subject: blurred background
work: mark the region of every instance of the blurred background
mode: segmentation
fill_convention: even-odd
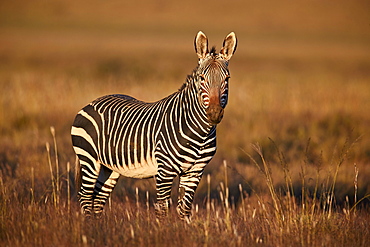
[[[145,101],[156,101],[177,90],[198,63],[192,41],[200,29],[209,37],[209,44],[220,50],[224,37],[233,30],[238,38],[238,47],[229,67],[231,73],[229,103],[223,120],[218,127],[218,152],[204,173],[212,175],[212,193],[217,194],[219,182],[224,180],[224,161],[228,166],[229,186],[237,198],[239,183],[247,190],[249,185],[261,193],[266,190],[260,174],[248,156],[260,160],[251,147],[252,143],[260,143],[267,161],[277,170],[273,172],[276,185],[284,182],[279,154],[283,154],[297,186],[301,183],[302,166],[307,167],[307,184],[318,169],[324,182],[336,165],[341,164],[337,185],[337,197],[340,202],[347,195],[353,199],[354,189],[355,166],[359,169],[358,194],[363,196],[370,192],[370,141],[369,137],[370,115],[370,1],[269,1],[247,1],[243,0],[225,1],[171,1],[167,0],[105,1],[38,0],[30,1],[13,0],[0,2],[0,168],[2,179],[9,190],[26,191],[31,182],[31,169],[36,177],[35,190],[40,198],[45,194],[50,177],[45,144],[53,142],[50,127],[55,126],[61,172],[65,175],[67,162],[74,164],[75,158],[71,145],[69,131],[75,115],[83,106],[99,96],[116,93],[127,94]],[[154,180],[138,180],[122,179],[114,193],[117,198],[130,194],[137,188],[155,193]],[[198,189],[197,200],[202,200],[207,192],[204,180]]]

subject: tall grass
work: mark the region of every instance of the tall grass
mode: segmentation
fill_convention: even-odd
[[[348,200],[348,205],[336,204],[335,197],[336,178],[340,172],[340,168],[353,143],[344,143],[333,169],[334,173],[328,174],[324,181],[320,179],[320,163],[316,168],[316,178],[314,190],[307,185],[306,169],[310,169],[306,160],[302,164],[300,177],[301,181],[301,196],[295,196],[293,183],[294,177],[277,144],[276,153],[280,161],[280,167],[284,172],[284,185],[280,186],[274,183],[275,176],[269,157],[265,157],[262,146],[258,144],[253,145],[253,150],[259,155],[259,160],[248,154],[268,190],[268,195],[252,186],[253,194],[243,189],[242,185],[238,185],[240,196],[237,202],[230,195],[230,179],[236,168],[224,161],[220,167],[223,177],[220,181],[214,181],[209,174],[206,176],[207,190],[206,196],[200,205],[194,205],[192,221],[186,222],[179,220],[174,209],[170,210],[169,216],[160,220],[156,219],[154,211],[154,198],[150,198],[148,191],[142,191],[136,187],[133,197],[118,198],[114,196],[107,206],[101,219],[97,220],[84,218],[80,213],[77,201],[70,198],[71,185],[69,171],[69,163],[66,164],[66,172],[57,173],[59,163],[50,159],[51,153],[56,154],[57,144],[52,147],[47,145],[45,165],[50,165],[50,179],[45,186],[35,186],[34,173],[30,174],[31,181],[29,190],[15,191],[11,179],[4,175],[0,176],[1,194],[0,216],[1,220],[0,243],[11,246],[36,245],[57,245],[93,246],[97,245],[116,246],[126,245],[145,246],[201,245],[210,246],[248,246],[262,244],[269,246],[323,246],[333,246],[344,245],[365,246],[370,235],[368,207],[362,207],[359,200],[355,199],[352,205]],[[217,184],[219,193],[211,197],[212,182]],[[361,173],[356,173],[353,179],[356,190],[357,177]],[[52,130],[52,139],[56,142],[56,132]],[[56,187],[56,181],[61,183]],[[55,174],[59,174],[58,180]]]
[[[328,173],[326,178],[322,181],[320,178],[321,165],[322,159],[318,160],[319,163],[316,166],[316,172],[315,181],[313,181],[314,187],[310,188],[307,184],[307,177],[306,170],[309,169],[308,164],[308,157],[305,158],[301,166],[300,179],[301,183],[300,188],[300,202],[296,201],[292,176],[289,170],[289,166],[284,157],[284,155],[275,144],[281,167],[284,173],[285,185],[280,187],[281,191],[278,191],[274,183],[270,164],[265,159],[263,154],[262,147],[258,144],[253,145],[253,149],[257,152],[261,160],[261,164],[256,161],[251,155],[248,155],[264,177],[272,200],[277,219],[281,219],[280,224],[285,220],[295,219],[296,217],[291,215],[291,213],[296,212],[299,204],[301,215],[310,219],[314,219],[317,214],[319,217],[326,216],[329,220],[332,216],[333,211],[336,206],[335,200],[335,189],[340,167],[346,159],[349,152],[358,140],[356,140],[351,144],[348,139],[344,144],[335,164],[331,164],[331,169],[335,170],[334,174]],[[357,196],[357,186],[358,170],[354,177],[354,209],[356,208]],[[309,142],[307,144],[306,155],[308,152]],[[366,195],[364,198],[368,197],[370,195]]]

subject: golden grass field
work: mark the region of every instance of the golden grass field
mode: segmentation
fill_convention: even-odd
[[[368,1],[231,1],[137,1],[17,1],[0,2],[0,246],[7,246],[202,246],[366,246],[370,237],[369,193],[370,189],[370,29]],[[229,102],[223,120],[218,127],[218,152],[205,171],[205,175],[197,191],[192,222],[188,224],[178,220],[174,211],[161,222],[154,217],[155,185],[153,180],[120,179],[102,219],[87,222],[79,212],[74,183],[74,157],[69,134],[74,115],[90,101],[102,95],[116,93],[128,94],[144,101],[156,101],[177,90],[197,63],[192,40],[200,29],[207,34],[210,44],[220,48],[222,40],[232,30],[238,36],[238,48],[229,65],[231,74]]]

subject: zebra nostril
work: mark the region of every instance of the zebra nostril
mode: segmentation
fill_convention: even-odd
[[[215,125],[216,124],[217,124],[222,120],[223,116],[224,110],[221,106],[217,105],[212,106],[212,105],[208,108],[207,112],[207,116],[210,123]]]

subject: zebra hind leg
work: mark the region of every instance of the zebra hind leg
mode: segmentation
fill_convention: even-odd
[[[93,207],[94,189],[99,173],[101,166],[98,162],[88,159],[84,156],[78,155],[80,164],[80,174],[78,175],[81,183],[78,194],[78,199],[80,203],[81,209],[85,216],[90,217],[93,213]]]
[[[103,165],[102,164],[100,171],[94,190],[93,205],[94,216],[96,217],[100,217],[102,213],[105,204],[110,195],[114,188],[120,176],[120,174],[111,170]]]

